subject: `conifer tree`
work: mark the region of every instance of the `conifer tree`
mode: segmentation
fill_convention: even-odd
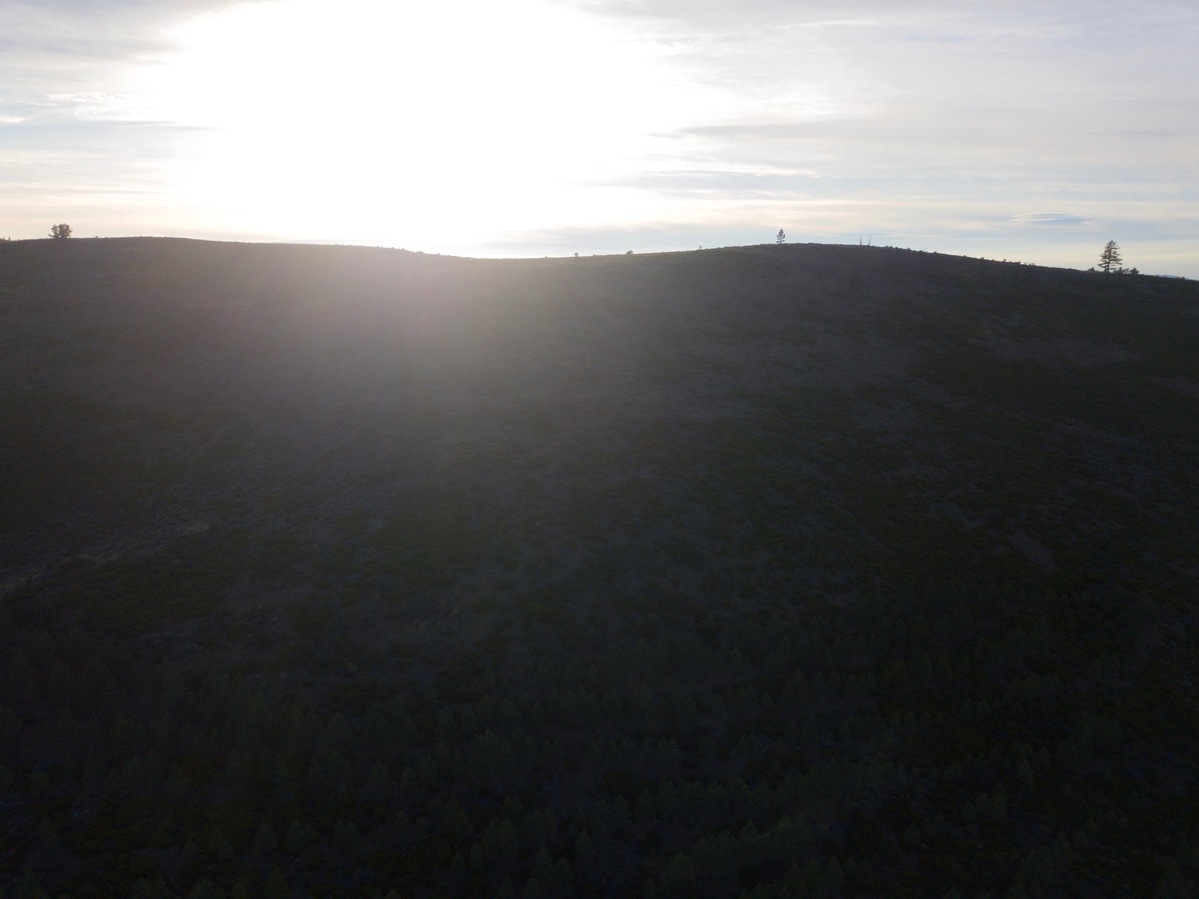
[[[1111,272],[1114,266],[1119,271],[1119,267],[1122,263],[1118,244],[1113,240],[1107,243],[1102,251],[1099,266],[1102,271],[1106,274]]]

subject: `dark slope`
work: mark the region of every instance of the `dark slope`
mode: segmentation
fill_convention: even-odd
[[[713,884],[713,896],[849,877],[849,890],[874,893],[881,883],[919,895],[964,886],[1136,890],[1169,875],[1195,878],[1194,856],[1166,872],[1174,849],[1131,843],[1141,820],[1180,815],[1178,791],[1195,787],[1193,745],[1179,743],[1193,715],[1194,596],[1199,595],[1199,284],[1141,276],[1109,276],[870,247],[787,245],[580,260],[477,261],[362,248],[235,245],[165,239],[35,241],[0,244],[0,583],[9,655],[21,650],[4,682],[12,738],[46,721],[58,701],[39,678],[58,663],[64,685],[83,675],[92,656],[132,654],[151,681],[233,672],[232,691],[267,690],[273,707],[341,712],[360,756],[352,759],[353,798],[277,800],[251,776],[222,768],[218,744],[189,782],[243,795],[235,812],[214,812],[210,800],[189,796],[200,859],[185,858],[182,838],[128,836],[151,861],[135,872],[184,894],[201,879],[230,888],[276,869],[297,893],[494,889],[567,876],[545,870],[532,838],[504,862],[455,872],[510,794],[564,819],[539,845],[575,866],[581,833],[596,834],[584,811],[676,781],[728,787],[734,780],[769,793],[695,827],[686,813],[652,807],[615,837],[603,871],[570,875],[581,895],[622,895],[647,883],[679,896]],[[85,790],[68,762],[53,761],[49,785],[28,786],[44,764],[28,750],[8,762],[19,849],[0,878],[64,863],[81,890],[105,823],[70,824],[69,790]],[[291,820],[381,827],[401,806],[429,835],[362,838],[395,859],[339,848],[325,867],[296,850],[289,860],[247,848],[268,819],[281,842]],[[539,750],[504,784],[503,772],[457,769],[454,741],[467,748],[492,728]],[[414,705],[388,713],[409,722],[410,749],[362,749],[369,705],[399,691]],[[219,727],[174,693],[145,694],[115,672],[121,700],[200,731]],[[750,822],[787,831],[766,849],[743,834],[724,869],[697,875],[691,866],[719,854],[703,841]],[[457,795],[470,820],[456,843],[434,852],[446,797]],[[397,798],[404,771],[447,741],[441,772]],[[1074,789],[1109,791],[1111,802],[1073,815],[1052,811]],[[1046,752],[1040,783],[1072,777],[1067,794],[1039,795],[1021,771]],[[678,743],[684,758],[615,747],[622,737]],[[238,830],[235,860],[217,858],[211,830]],[[103,786],[88,801],[124,810],[125,786]],[[42,816],[56,824],[58,843],[48,850],[29,834]],[[1070,869],[1086,840],[1109,868]],[[847,801],[823,795],[823,783],[858,777]],[[108,746],[96,765],[118,767],[137,751]],[[976,753],[1001,753],[990,764],[1007,775],[972,772]],[[294,750],[312,778],[310,761],[342,743]],[[1143,819],[1116,819],[1133,791]],[[373,767],[382,797],[361,798]],[[274,742],[268,752],[291,764],[291,746]],[[511,699],[516,718],[494,719],[495,707]],[[885,810],[881,833],[858,831]],[[999,817],[998,782],[1005,802],[1022,804]]]
[[[1199,395],[1199,291],[1193,283],[1069,272],[864,247],[784,246],[628,258],[486,262],[349,248],[231,245],[165,240],[22,242],[3,249],[5,469],[5,540],[18,548],[4,575],[39,577],[77,553],[105,557],[153,550],[178,533],[203,527],[208,541],[235,527],[287,536],[306,557],[349,543],[374,567],[396,569],[377,588],[406,600],[435,586],[471,598],[547,588],[567,598],[660,588],[744,595],[842,595],[937,577],[1053,587],[1194,585],[1195,402]],[[396,558],[396,551],[427,559],[416,567]],[[423,582],[420,591],[405,587],[401,571]]]

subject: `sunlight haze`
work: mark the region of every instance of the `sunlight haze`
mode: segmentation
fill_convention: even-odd
[[[1119,240],[1127,263],[1149,272],[1199,277],[1199,71],[1194,54],[1199,16],[1191,2],[1083,4],[814,2],[684,3],[667,0],[427,4],[360,1],[26,3],[0,1],[0,28],[7,37],[0,63],[0,237],[42,237],[53,222],[70,221],[77,236],[155,234],[237,240],[360,243],[465,255],[512,256],[586,254],[769,242],[781,226],[793,241],[876,243],[1082,268],[1095,264],[1106,240]]]
[[[649,46],[633,42],[568,10],[531,2],[420,8],[359,2],[340,4],[309,2],[234,7],[185,24],[175,33],[182,48],[156,74],[158,100],[186,119],[209,127],[179,162],[178,181],[202,213],[269,233],[430,247],[484,243],[488,234],[557,220],[585,226],[618,226],[627,218],[653,214],[655,206],[619,187],[643,159],[653,126],[672,123],[689,102],[684,87],[675,86]],[[612,183],[582,195],[585,181]]]

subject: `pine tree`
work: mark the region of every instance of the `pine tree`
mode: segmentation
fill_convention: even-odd
[[[265,899],[284,899],[291,894],[283,875],[279,868],[275,866],[267,882],[264,893]]]
[[[278,842],[273,826],[268,822],[263,822],[259,827],[251,845],[251,852],[256,857],[274,856],[278,849]]]
[[[781,244],[785,243],[786,239],[785,231],[781,227],[776,236],[776,244]]]
[[[1111,272],[1113,265],[1118,270],[1122,262],[1118,244],[1113,240],[1106,244],[1101,254],[1099,268],[1106,274]]]

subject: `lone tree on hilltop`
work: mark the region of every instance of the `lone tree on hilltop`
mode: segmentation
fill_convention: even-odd
[[[1108,242],[1105,246],[1101,254],[1099,268],[1106,274],[1110,273],[1114,266],[1118,272],[1122,262],[1118,245],[1114,240]]]
[[[786,240],[786,236],[784,230],[780,228],[776,236],[776,244],[783,244]]]
[[[63,223],[52,225],[49,237],[58,240],[70,238],[72,234],[72,230],[69,224]]]

